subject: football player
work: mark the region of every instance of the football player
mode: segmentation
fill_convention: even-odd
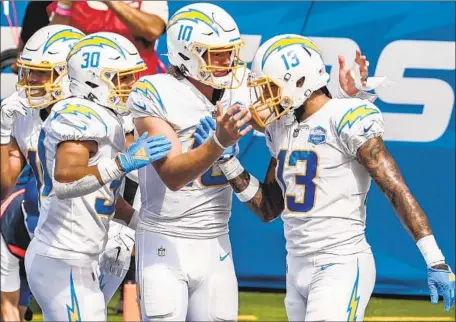
[[[250,103],[250,94],[246,84],[247,66],[238,54],[243,44],[237,24],[228,13],[216,5],[204,3],[196,3],[184,7],[177,11],[168,23],[167,37],[168,57],[171,64],[170,73],[141,78],[133,88],[127,104],[133,114],[136,128],[140,135],[146,131],[151,135],[164,135],[172,141],[172,148],[167,158],[139,170],[139,176],[142,204],[136,237],[138,282],[140,286],[140,303],[143,320],[194,321],[236,320],[238,311],[238,287],[232,260],[232,253],[228,233],[228,222],[231,210],[232,189],[217,165],[212,164],[219,159],[227,159],[237,153],[237,146],[230,147],[251,128],[246,124],[251,121],[246,108]],[[196,146],[197,126],[201,118],[216,115],[218,125],[216,132],[204,145]]]
[[[8,195],[26,164],[30,164],[37,178],[38,190],[42,189],[42,169],[38,154],[38,139],[43,123],[47,118],[52,107],[56,102],[71,95],[68,88],[67,66],[66,58],[72,46],[86,35],[72,27],[61,25],[51,25],[38,30],[28,41],[18,62],[20,73],[16,92],[2,102],[1,111],[1,147],[1,178],[0,183],[2,200]],[[109,234],[109,239],[105,250],[101,256],[102,282],[102,289],[107,303],[110,300],[123,279],[129,266],[130,256],[133,245],[134,231],[111,220]],[[121,118],[124,123],[124,128],[127,134],[133,130],[132,121],[126,117]],[[127,213],[131,211],[120,198],[119,205]]]
[[[284,222],[287,254],[287,291],[285,303],[289,321],[346,321],[362,320],[375,283],[375,267],[373,255],[365,236],[366,201],[372,178],[376,182],[415,241],[427,264],[431,301],[437,303],[439,293],[444,296],[445,310],[450,310],[454,303],[455,278],[436,242],[426,216],[407,186],[393,158],[387,151],[383,141],[384,123],[380,110],[368,100],[352,99],[331,99],[326,87],[329,78],[318,46],[305,37],[288,34],[274,37],[261,45],[254,58],[249,86],[257,99],[249,108],[255,121],[265,129],[266,142],[272,156],[265,181],[261,182],[245,170],[235,157],[219,165],[240,200],[265,223],[281,216]],[[199,129],[216,128],[208,117]],[[200,131],[198,143],[202,143],[210,131]]]
[[[34,237],[27,251],[25,262],[30,287],[42,310],[44,320],[79,320],[106,321],[106,302],[100,288],[98,274],[98,257],[106,244],[109,222],[115,211],[119,192],[125,174],[164,157],[171,145],[163,136],[147,138],[147,134],[138,139],[125,151],[125,132],[121,116],[128,113],[125,102],[135,78],[134,73],[144,70],[145,66],[133,44],[122,36],[110,33],[95,33],[80,40],[71,49],[67,57],[70,97],[55,104],[42,127],[38,140],[38,153],[42,169],[43,185],[41,189],[40,219]]]

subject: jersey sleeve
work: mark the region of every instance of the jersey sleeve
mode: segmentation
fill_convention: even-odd
[[[166,119],[166,110],[160,95],[156,87],[150,79],[144,78],[140,78],[135,84],[130,94],[127,102],[127,106],[131,112],[133,119],[137,118],[148,117],[155,117],[163,119]]]
[[[358,100],[363,105],[355,105],[351,108],[346,108],[343,112],[333,119],[333,126],[342,145],[349,154],[356,157],[358,149],[369,139],[375,137],[383,137],[384,131],[384,121],[380,110],[373,104],[368,101]]]
[[[86,141],[91,140],[99,142],[108,136],[108,129],[107,125],[97,111],[87,106],[76,104],[67,103],[54,109],[53,112],[49,117],[49,121],[46,126],[46,132],[54,137],[59,141]]]
[[[141,4],[140,11],[150,14],[155,15],[159,17],[163,20],[165,24],[167,24],[169,16],[169,9],[167,1],[142,1]]]

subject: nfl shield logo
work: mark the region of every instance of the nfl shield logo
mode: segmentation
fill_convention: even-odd
[[[318,127],[313,128],[310,132],[308,141],[313,144],[315,145],[324,144],[326,141],[326,135],[327,131],[322,127],[320,126],[316,126]]]
[[[158,256],[162,257],[166,255],[166,249],[162,247],[161,247],[157,249],[157,252]]]

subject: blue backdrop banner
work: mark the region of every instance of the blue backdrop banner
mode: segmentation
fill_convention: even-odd
[[[387,147],[396,159],[409,186],[428,216],[438,243],[450,265],[455,269],[455,98],[455,2],[262,2],[237,1],[233,2],[216,2],[235,18],[246,42],[242,55],[247,61],[251,60],[260,43],[277,34],[296,33],[313,38],[321,48],[332,79],[337,81],[337,54],[342,54],[351,62],[356,48],[360,48],[370,61],[370,74],[374,76],[386,76],[396,83],[392,86],[378,89],[376,103],[384,113]],[[414,242],[402,226],[388,202],[373,183],[368,200],[367,237],[372,246],[377,266],[377,282],[374,292],[384,294],[427,295],[426,266]],[[285,288],[285,243],[281,219],[265,225],[234,197],[230,230],[235,264],[240,286],[250,287]],[[257,133],[242,140],[240,158],[245,168],[259,178],[263,178],[270,158],[263,137]],[[170,15],[189,2],[169,2]],[[10,37],[5,29],[8,25],[2,10],[2,46],[6,37]],[[166,53],[166,37],[161,37],[157,51],[162,54]],[[16,2],[21,22],[25,2]],[[2,84],[2,96],[6,95]]]

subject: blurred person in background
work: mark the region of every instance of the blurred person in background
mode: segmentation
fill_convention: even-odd
[[[48,5],[52,3],[52,1],[30,1],[27,6],[23,20],[22,25],[20,36],[18,40],[17,49],[17,58],[19,58],[25,44],[36,31],[49,24],[49,18],[46,9]],[[12,71],[17,74],[18,68],[16,63],[11,66]]]
[[[156,74],[159,68],[166,69],[159,59],[155,51],[155,42],[165,31],[169,13],[168,9],[168,5],[166,1],[80,1],[74,2],[66,0],[55,1],[49,5],[47,9],[50,17],[51,24],[67,24],[79,29],[87,35],[97,32],[111,32],[119,34],[133,42],[148,67],[146,71],[142,72],[140,76]]]

